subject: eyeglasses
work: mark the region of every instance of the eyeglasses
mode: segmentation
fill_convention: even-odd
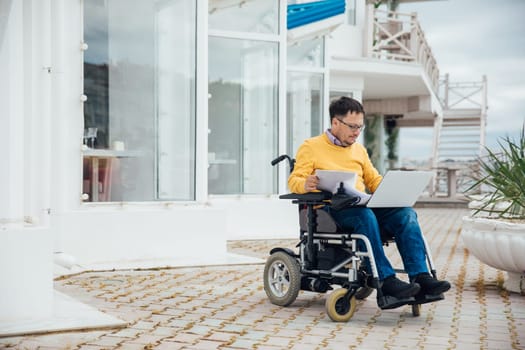
[[[353,131],[362,131],[365,127],[365,125],[363,125],[349,124],[338,118],[337,119],[338,121],[345,125]]]

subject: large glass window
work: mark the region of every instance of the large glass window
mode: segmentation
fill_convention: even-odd
[[[209,42],[209,158],[209,168],[208,177],[210,194],[264,194],[276,192],[276,180],[274,172],[260,170],[267,166],[277,153],[278,80],[278,42],[273,42],[210,37]]]
[[[323,122],[324,78],[325,74],[324,63],[324,38],[314,38],[312,39],[304,40],[288,45],[287,60],[288,67],[287,78],[287,120],[288,136],[287,153],[290,155],[295,155],[300,144],[307,138],[320,134],[323,129]]]
[[[313,38],[315,39],[304,40],[292,44],[288,46],[287,59],[287,63],[289,67],[295,66],[308,67],[324,67],[324,42],[323,38]]]
[[[290,155],[295,155],[299,146],[305,139],[322,133],[323,79],[323,74],[319,73],[296,72],[290,71],[288,73],[287,98],[287,107],[288,129],[289,134],[287,152]]]
[[[209,0],[209,28],[212,30],[220,30],[257,33],[278,34],[279,1],[271,0]]]
[[[88,45],[84,55],[84,93],[87,98],[84,105],[83,186],[84,198],[88,201],[141,201],[164,200],[193,200],[195,192],[195,80],[196,6],[193,0],[84,0],[84,42]]]

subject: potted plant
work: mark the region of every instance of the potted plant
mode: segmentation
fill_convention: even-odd
[[[472,174],[473,183],[466,192],[471,200],[468,207],[472,209],[471,215],[463,218],[463,224],[461,234],[465,245],[474,256],[484,263],[498,269],[506,271],[508,276],[504,285],[507,290],[525,294],[525,128],[524,124],[517,140],[508,136],[501,139],[498,143],[501,148],[501,152],[494,152],[487,148],[487,155],[478,159],[479,170]]]

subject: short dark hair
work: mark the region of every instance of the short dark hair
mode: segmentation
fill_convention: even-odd
[[[345,116],[348,112],[353,113],[360,113],[365,114],[364,109],[361,103],[354,99],[346,96],[343,96],[330,102],[329,111],[331,121],[335,116]]]

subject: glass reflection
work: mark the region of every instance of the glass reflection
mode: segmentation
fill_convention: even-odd
[[[84,24],[84,41],[89,47],[84,53],[84,93],[87,97],[84,107],[84,129],[97,129],[97,135],[93,142],[88,142],[84,154],[84,190],[90,201],[144,201],[164,199],[194,199],[195,60],[195,3],[190,0],[141,1],[137,0],[85,0],[83,4]],[[110,191],[103,196],[98,196],[106,189]]]
[[[278,77],[278,43],[210,37],[209,42],[209,163],[208,182],[210,194],[238,194],[242,193],[259,194],[273,193],[276,188],[276,181],[271,171],[260,171],[261,166],[269,163],[277,153]]]

